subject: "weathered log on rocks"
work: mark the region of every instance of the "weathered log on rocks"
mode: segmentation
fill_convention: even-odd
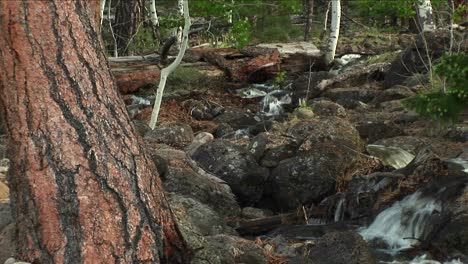
[[[289,43],[274,43],[260,44],[256,46],[256,48],[269,49],[277,49],[280,54],[282,62],[281,63],[281,69],[290,72],[303,72],[308,71],[311,69],[315,71],[322,70],[326,67],[323,58],[323,54],[316,46],[309,42],[293,42]]]
[[[160,69],[158,65],[151,61],[144,61],[144,57],[135,57],[125,58],[123,57],[118,60],[115,59],[109,60],[111,71],[115,79],[118,88],[120,92],[124,94],[133,92],[143,87],[147,86],[154,85],[157,80],[159,80],[160,74]]]
[[[267,49],[265,54],[259,54],[253,58],[249,59],[228,60],[222,55],[217,52],[208,52],[204,54],[203,58],[208,62],[222,69],[229,78],[234,81],[241,82],[245,82],[251,80],[255,74],[256,75],[260,72],[264,73],[267,75],[277,71],[275,66],[279,65],[281,60],[279,52],[277,50],[273,50]]]

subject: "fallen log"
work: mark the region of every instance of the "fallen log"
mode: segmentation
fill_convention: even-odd
[[[257,235],[265,233],[279,227],[283,225],[289,225],[303,223],[305,222],[304,213],[301,211],[291,213],[283,214],[274,216],[249,220],[243,220],[239,222],[236,231],[241,235]]]
[[[147,86],[151,86],[155,84],[159,80],[160,74],[160,67],[153,62],[147,61],[140,60],[142,61],[133,61],[129,58],[121,57],[120,60],[109,60],[111,71],[115,79],[117,87],[122,94],[125,94],[133,92],[143,87]]]

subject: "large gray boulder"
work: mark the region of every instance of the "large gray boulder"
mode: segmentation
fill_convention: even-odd
[[[360,235],[351,231],[345,232],[336,232],[328,233],[319,239],[318,243],[314,247],[313,246],[305,257],[301,257],[303,262],[296,262],[294,263],[315,264],[341,264],[345,263],[350,264],[372,264],[377,263],[371,249]]]
[[[194,138],[194,134],[192,129],[189,125],[180,123],[173,123],[169,124],[165,124],[157,127],[153,130],[147,131],[144,137],[152,141],[169,145],[174,146],[184,146],[190,144]]]
[[[263,186],[269,175],[269,170],[258,165],[253,155],[248,151],[242,147],[227,141],[221,140],[215,140],[199,147],[192,156],[192,157],[202,168],[223,180],[230,186],[234,194],[236,194],[241,203],[248,205],[256,202],[261,198],[263,191]]]
[[[221,259],[221,263],[226,264],[235,264],[239,263],[248,264],[267,264],[268,262],[262,248],[253,241],[244,239],[239,237],[226,235],[217,235],[213,236],[205,237],[209,244],[209,247],[213,249],[218,252]]]
[[[214,211],[207,205],[189,197],[172,193],[169,198],[169,202],[171,206],[171,210],[180,218],[184,218],[187,221],[191,223],[196,232],[204,236],[226,233],[232,234],[236,233],[230,227],[226,226],[222,218]]]
[[[432,242],[432,244],[444,252],[452,252],[457,250],[466,256],[468,256],[468,185],[463,190],[461,195],[454,201],[450,202],[447,208],[451,216],[449,222],[445,223]]]
[[[188,169],[169,167],[164,181],[163,182],[164,189],[169,192],[172,192],[192,198],[210,206],[214,210],[222,216],[227,217],[235,217],[240,215],[240,208],[237,203],[236,199],[229,186],[226,185]]]
[[[327,118],[325,119],[317,119],[302,121],[292,126],[289,130],[289,134],[300,142],[296,156],[282,161],[279,164],[272,172],[270,179],[271,185],[269,193],[274,199],[277,205],[282,209],[292,209],[303,203],[318,202],[334,191],[336,179],[344,173],[356,160],[359,154],[362,150],[362,143],[356,130],[351,124],[344,120],[337,118]]]

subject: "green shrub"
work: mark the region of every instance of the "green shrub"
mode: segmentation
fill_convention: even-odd
[[[444,93],[443,87],[437,87],[438,91],[432,91],[423,93],[411,98],[404,100],[403,104],[407,107],[414,110],[423,116],[427,116],[438,120],[455,122],[458,121],[459,116],[462,111],[468,108],[468,54],[464,53],[459,53],[452,55],[447,55],[443,56],[440,63],[435,68],[435,73],[443,79],[445,79],[446,88]]]

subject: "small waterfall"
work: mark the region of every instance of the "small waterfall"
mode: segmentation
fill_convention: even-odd
[[[334,215],[334,221],[337,222],[342,221],[344,218],[344,213],[345,209],[344,207],[345,199],[346,198],[342,197],[338,200],[338,203],[337,203]]]
[[[425,239],[434,226],[434,221],[438,216],[442,209],[442,204],[440,201],[430,197],[424,196],[418,191],[406,197],[401,201],[395,203],[390,207],[380,213],[369,227],[360,231],[360,233],[367,241],[379,240],[385,242],[390,250],[400,250],[409,248]]]

